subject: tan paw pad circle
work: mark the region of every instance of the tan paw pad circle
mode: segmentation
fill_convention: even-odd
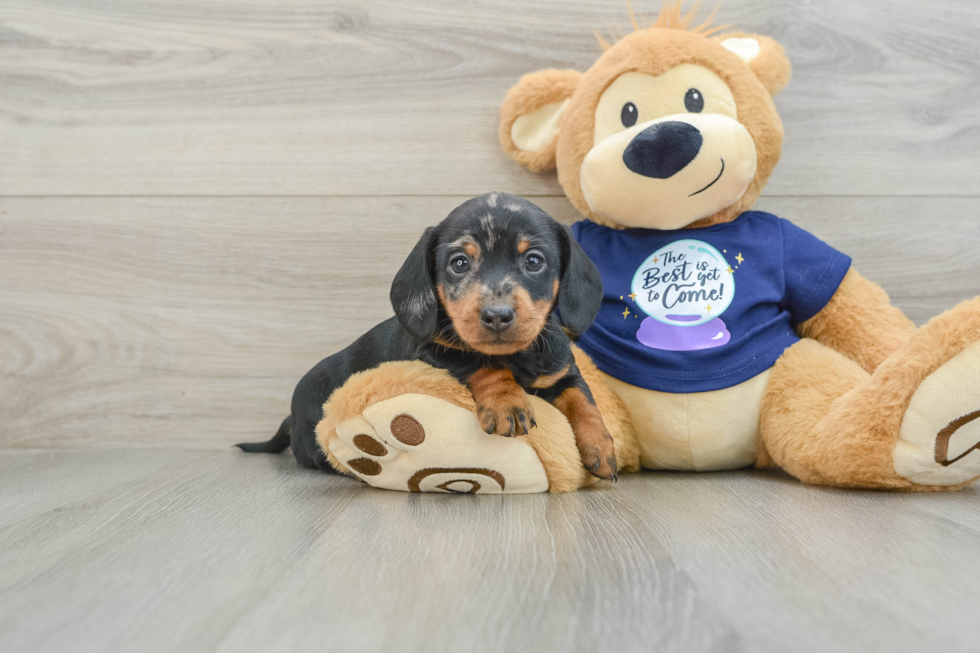
[[[422,443],[425,438],[425,432],[421,424],[414,418],[406,414],[401,414],[392,419],[390,426],[391,435],[404,444],[412,446],[416,446]]]

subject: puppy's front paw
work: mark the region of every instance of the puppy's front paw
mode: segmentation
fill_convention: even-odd
[[[536,424],[533,411],[526,393],[516,382],[510,370],[485,368],[473,374],[469,380],[469,385],[477,406],[477,414],[482,428],[489,434],[497,434],[506,436],[525,435]]]
[[[573,429],[577,446],[584,467],[591,475],[604,480],[617,480],[617,465],[614,441],[605,425],[600,412],[590,397],[581,388],[573,387],[565,391],[554,401],[554,405],[565,415]]]
[[[536,426],[533,410],[525,393],[519,388],[520,395],[509,393],[490,402],[478,405],[477,414],[482,428],[489,434],[503,435],[508,437],[527,434],[530,428]]]
[[[583,465],[592,475],[600,479],[616,481],[618,477],[618,471],[613,440],[609,434],[603,434],[601,438],[590,438],[591,442],[587,443],[579,439],[578,443]]]

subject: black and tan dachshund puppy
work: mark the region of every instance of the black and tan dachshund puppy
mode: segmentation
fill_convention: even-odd
[[[486,432],[508,436],[523,435],[536,424],[527,392],[554,404],[570,421],[585,468],[600,479],[616,479],[617,468],[613,443],[587,385],[574,362],[569,334],[574,336],[588,328],[598,312],[602,295],[601,280],[596,268],[566,229],[535,205],[517,196],[493,192],[465,202],[438,225],[427,229],[394,278],[390,295],[396,316],[376,326],[344,350],[321,361],[296,385],[290,414],[270,442],[238,445],[247,452],[280,452],[290,445],[300,466],[331,469],[315,438],[315,427],[322,418],[322,407],[327,398],[353,374],[389,361],[418,360],[446,370],[471,390],[478,408],[479,421]]]

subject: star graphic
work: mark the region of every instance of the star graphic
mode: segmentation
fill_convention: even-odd
[[[630,312],[628,308],[625,308],[622,314],[623,314],[624,320],[630,313]]]
[[[740,252],[735,258],[741,265],[743,263],[744,259],[741,254]]]
[[[635,291],[634,293],[629,294],[630,299],[635,301],[636,295]]]
[[[658,257],[653,260],[654,265],[655,263],[656,265],[659,261],[659,257]]]
[[[730,265],[729,265],[726,271],[730,274],[733,274],[734,271]]]
[[[710,304],[706,306],[706,310],[709,312],[711,312],[713,310]]]

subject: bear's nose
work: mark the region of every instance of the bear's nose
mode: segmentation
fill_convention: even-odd
[[[679,172],[696,158],[701,148],[703,139],[698,129],[689,123],[678,121],[668,121],[650,126],[635,136],[623,153],[623,161],[629,170],[643,176],[658,179],[667,179]]]

